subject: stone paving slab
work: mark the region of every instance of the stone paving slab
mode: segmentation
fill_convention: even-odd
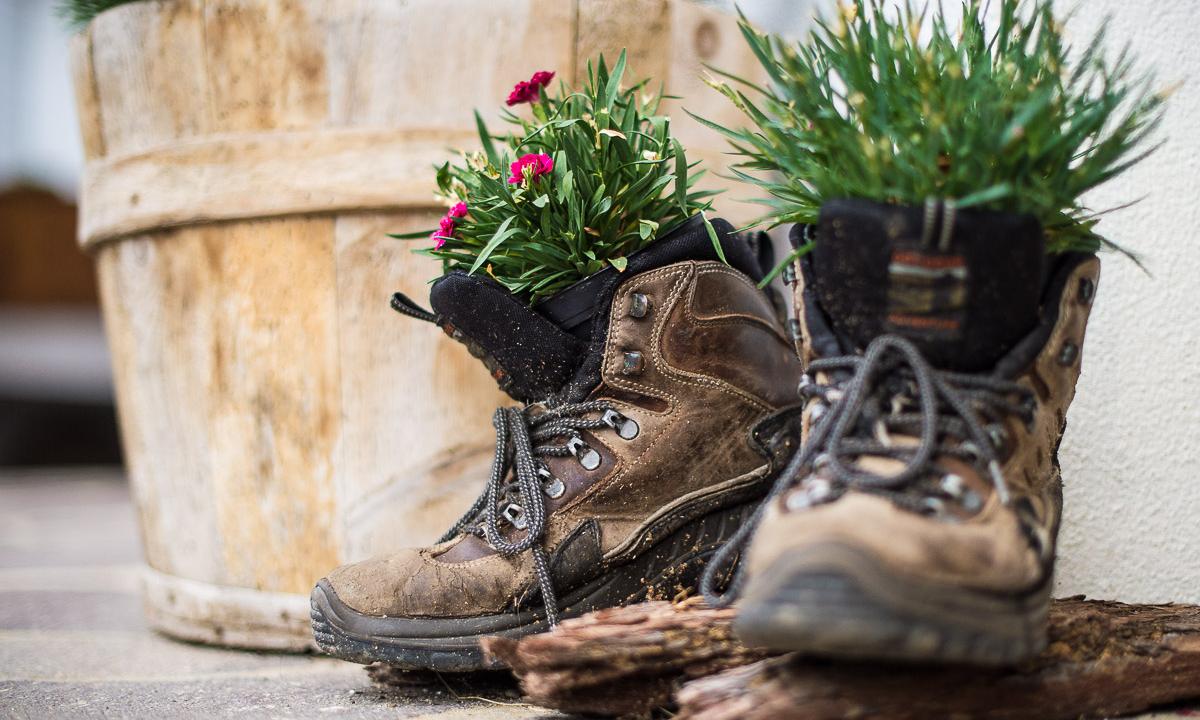
[[[115,469],[0,475],[0,718],[185,718],[436,718],[440,720],[487,720],[493,718],[555,717],[553,713],[520,703],[514,686],[487,689],[485,699],[473,699],[443,683],[401,689],[374,687],[361,666],[318,656],[234,651],[171,640],[150,630],[143,619],[138,594],[139,552],[134,515],[125,483]]]

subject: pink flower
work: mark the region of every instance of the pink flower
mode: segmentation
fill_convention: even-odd
[[[543,175],[551,173],[554,167],[553,159],[548,154],[541,153],[537,154],[525,154],[510,165],[511,176],[508,180],[508,184],[515,184],[522,183],[525,178],[526,169],[530,168],[529,177],[531,181]]]
[[[508,106],[512,106],[523,103],[530,102],[533,98],[537,97],[536,89],[532,87],[527,81],[521,81],[516,84],[508,96],[506,103]]]
[[[441,249],[444,245],[447,238],[441,235],[438,231],[433,231],[430,235],[429,239],[434,243],[434,250]]]
[[[465,202],[459,202],[448,210],[448,216],[455,218],[460,218],[465,217],[468,213],[468,208]]]
[[[446,236],[452,236],[456,226],[455,219],[449,215],[445,215],[440,221],[439,227],[442,234]]]
[[[542,70],[534,73],[528,81],[518,82],[510,93],[506,102],[508,106],[535,101],[539,96],[539,90],[550,83],[555,75],[553,71]]]

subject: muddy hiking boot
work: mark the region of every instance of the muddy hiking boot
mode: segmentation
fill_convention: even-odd
[[[801,366],[772,302],[755,286],[763,271],[752,247],[722,221],[715,221],[728,264],[719,261],[703,224],[693,220],[631,257],[625,272],[605,271],[580,282],[533,309],[492,280],[455,271],[433,284],[430,313],[400,295],[393,302],[404,313],[435,322],[484,361],[501,386],[526,406],[499,409],[495,414],[496,456],[485,490],[470,510],[433,546],[406,550],[337,568],[317,584],[311,599],[313,632],[320,647],[334,656],[357,662],[381,661],[403,667],[465,672],[488,666],[477,641],[484,636],[517,636],[544,631],[559,619],[652,597],[669,598],[697,584],[706,560],[752,513],[770,487],[772,450],[793,440],[779,429],[775,411],[794,397]]]
[[[808,367],[799,391],[805,398],[803,447],[781,473],[761,511],[711,565],[704,587],[712,603],[726,603],[740,595],[736,632],[748,644],[831,656],[1002,664],[1027,658],[1043,647],[1061,505],[1061,483],[1057,452],[1079,371],[1086,323],[1098,280],[1099,262],[1093,254],[1045,255],[1042,228],[1030,217],[956,210],[947,203],[907,209],[855,200],[826,203],[817,227],[793,229],[793,243],[816,230],[814,250],[799,262],[794,276],[799,342]],[[738,573],[721,596],[721,575],[750,540]]]

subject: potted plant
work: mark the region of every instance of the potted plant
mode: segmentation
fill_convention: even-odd
[[[417,252],[441,260],[444,273],[463,269],[471,275],[481,271],[533,305],[544,304],[560,292],[607,269],[623,272],[631,255],[699,215],[718,254],[722,252],[714,228],[705,215],[716,192],[696,189],[695,184],[705,173],[687,160],[684,148],[672,134],[670,118],[658,113],[664,94],[649,87],[647,79],[623,86],[627,54],[623,51],[610,71],[602,55],[577,91],[560,82],[556,90],[550,86],[556,73],[543,70],[516,84],[506,101],[509,108],[528,106],[528,117],[510,109],[502,114],[514,132],[494,136],[476,112],[482,150],[463,154],[461,162],[444,164],[437,172],[437,188],[449,208],[437,229],[393,236],[399,238],[428,237],[433,246]]]
[[[799,45],[741,26],[769,79],[763,86],[729,76],[711,83],[749,117],[750,128],[714,127],[726,136],[741,159],[734,173],[768,193],[763,223],[792,224],[796,318],[809,371],[799,386],[806,403],[803,445],[777,480],[760,522],[749,522],[707,570],[705,593],[717,604],[743,593],[736,630],[745,642],[780,650],[862,658],[998,664],[1028,659],[1043,647],[1062,504],[1062,481],[1057,454],[1081,366],[1084,336],[1099,277],[1098,250],[1121,247],[1096,232],[1102,213],[1086,207],[1085,194],[1148,156],[1164,100],[1126,53],[1107,61],[1103,30],[1072,55],[1050,0],[999,0],[994,26],[985,22],[986,3],[967,0],[958,17],[883,0],[854,0]],[[718,584],[741,551],[745,568],[722,597]]]
[[[1164,94],[1153,92],[1146,77],[1136,74],[1127,52],[1110,64],[1102,54],[1106,33],[1102,30],[1072,59],[1050,0],[1000,2],[998,23],[993,31],[984,23],[984,5],[977,0],[963,4],[958,31],[952,18],[939,9],[929,18],[906,3],[893,9],[881,0],[854,0],[841,6],[834,21],[818,21],[810,42],[796,45],[752,27],[743,16],[740,25],[744,38],[766,72],[768,83],[759,84],[721,73],[709,83],[745,113],[751,127],[731,127],[696,118],[725,136],[741,160],[733,169],[737,177],[767,192],[766,211],[755,223],[816,225],[826,201],[851,198],[896,206],[923,205],[929,199],[950,200],[958,211],[974,209],[1031,215],[1042,225],[1047,253],[1121,249],[1095,231],[1102,214],[1086,208],[1083,195],[1127,169],[1154,151],[1146,143],[1158,124]],[[810,237],[792,257],[812,248]]]

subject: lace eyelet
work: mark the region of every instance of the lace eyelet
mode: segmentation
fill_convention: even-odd
[[[939,486],[942,492],[951,498],[956,499],[963,497],[965,487],[965,482],[962,477],[956,474],[946,474],[941,480]]]
[[[922,512],[927,515],[934,516],[942,516],[945,511],[945,504],[941,499],[927,497],[922,499],[920,504]]]
[[[509,503],[501,514],[509,523],[519,530],[523,530],[527,528],[527,521],[525,520],[523,507],[515,503]]]
[[[565,485],[561,480],[551,474],[548,468],[543,465],[539,465],[538,470],[538,474],[542,481],[542,486],[544,494],[553,499],[561,497],[565,492]]]
[[[788,496],[785,502],[785,507],[790,511],[802,510],[822,503],[829,497],[833,489],[829,481],[824,479],[810,476],[802,485],[800,489]]]
[[[605,411],[601,419],[604,423],[617,432],[618,436],[625,440],[631,440],[637,437],[640,431],[640,427],[636,421],[614,410],[609,409]]]
[[[602,464],[602,458],[598,452],[586,444],[580,436],[576,435],[569,439],[566,446],[584,469],[589,471],[597,469]]]
[[[1002,450],[1006,445],[1009,438],[1008,432],[1000,423],[993,423],[986,426],[985,430],[992,445],[997,450]]]

